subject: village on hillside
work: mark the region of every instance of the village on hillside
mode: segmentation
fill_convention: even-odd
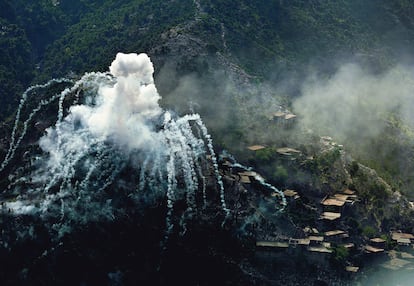
[[[386,233],[381,233],[374,236],[356,235],[345,221],[353,210],[353,206],[360,203],[358,192],[349,188],[344,188],[325,196],[306,206],[315,216],[314,224],[299,229],[296,225],[294,230],[283,233],[268,231],[264,228],[260,229],[260,225],[255,226],[257,231],[256,242],[256,255],[275,261],[285,261],[287,257],[301,257],[312,263],[322,267],[332,263],[335,259],[340,260],[342,269],[350,275],[364,271],[364,265],[372,261],[380,261],[381,267],[391,270],[414,270],[414,235],[397,229]],[[243,193],[260,191],[261,187],[256,180],[264,177],[256,171],[233,168],[230,162],[224,160],[223,178],[226,184],[236,185],[238,190]],[[284,189],[283,193],[288,205],[303,204],[302,199],[308,194],[292,189]],[[277,155],[292,160],[302,155],[300,150],[289,147],[281,147],[276,149]],[[337,147],[342,148],[342,146],[337,144],[329,137],[321,137],[321,143],[327,148]],[[275,213],[281,206],[280,193],[273,192],[269,196],[275,198]],[[294,117],[285,118],[287,114],[278,114],[274,116],[279,124],[285,125],[287,120],[293,119]],[[251,205],[258,217],[266,218],[266,214],[259,205]],[[248,152],[256,152],[268,148],[263,145],[252,145],[247,147]]]

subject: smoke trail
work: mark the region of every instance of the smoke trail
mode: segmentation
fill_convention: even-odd
[[[215,174],[217,179],[217,183],[219,184],[220,194],[221,204],[223,209],[226,213],[227,216],[229,216],[230,212],[226,205],[224,191],[224,186],[222,180],[222,178],[218,170],[218,167],[217,158],[214,151],[212,140],[210,134],[209,135],[206,127],[202,121],[199,115],[194,115],[194,119],[200,128],[204,137],[207,141],[207,146],[209,150],[211,157],[212,162],[214,169]]]
[[[170,156],[169,160],[167,164],[168,185],[167,190],[167,207],[168,209],[166,218],[167,232],[166,241],[168,237],[172,230],[173,224],[172,226],[171,220],[175,198],[175,190],[177,182],[176,183],[175,172],[175,163],[174,165],[175,157],[174,150],[170,149]]]
[[[139,177],[140,182],[139,180],[138,190],[143,191],[145,187],[146,182],[145,177],[146,179],[145,172],[147,168],[148,162],[149,164],[150,157],[148,156],[144,161],[141,167],[141,169]]]
[[[53,79],[44,84],[35,85],[28,88],[22,95],[17,111],[11,135],[11,138],[8,150],[2,163],[0,166],[0,172],[3,171],[13,157],[15,151],[19,144],[21,140],[17,140],[16,144],[16,134],[18,127],[21,115],[21,111],[25,104],[28,96],[32,91],[39,89],[44,89],[50,87],[52,84],[67,83],[73,82],[71,80],[63,78],[58,79]],[[23,135],[20,137],[23,137],[26,130],[24,129],[22,132]]]
[[[10,146],[0,171],[8,164],[21,144],[30,123],[44,107],[57,100],[58,108],[57,119],[55,125],[46,129],[46,134],[39,139],[39,146],[43,152],[33,164],[31,169],[25,170],[24,176],[28,180],[16,180],[15,184],[10,184],[10,191],[19,193],[21,198],[18,203],[5,205],[14,208],[15,213],[39,214],[44,218],[55,218],[61,222],[53,228],[66,228],[58,233],[65,233],[70,226],[69,222],[85,222],[104,218],[113,219],[115,209],[122,208],[121,199],[113,200],[112,196],[122,185],[122,181],[130,180],[134,186],[128,190],[127,196],[133,198],[138,205],[144,196],[148,198],[166,198],[166,241],[174,229],[174,222],[177,220],[185,233],[186,219],[198,209],[197,191],[202,190],[203,206],[207,206],[206,181],[203,171],[209,172],[209,166],[202,166],[201,162],[210,162],[213,167],[213,174],[220,197],[220,205],[227,217],[231,213],[226,203],[224,186],[219,170],[211,136],[198,114],[193,114],[175,119],[168,111],[164,111],[158,104],[160,97],[154,84],[153,76],[154,68],[147,54],[125,54],[119,53],[109,68],[110,73],[87,73],[71,86],[45,100],[41,101],[24,122],[19,137],[17,132],[23,106],[28,93],[37,88],[46,88],[53,83],[67,80],[53,80],[43,85],[36,86],[27,90],[23,97],[17,113]],[[179,200],[185,202],[187,209],[181,214],[174,207]],[[66,110],[64,104],[71,94],[74,104]],[[29,197],[25,192],[29,187],[31,191]],[[199,132],[194,135],[193,127]],[[207,153],[211,159],[206,160]]]
[[[282,212],[285,208],[287,205],[287,201],[285,196],[284,193],[272,185],[266,182],[265,179],[258,174],[252,171],[252,168],[250,167],[245,166],[237,162],[233,156],[226,152],[222,152],[224,153],[220,156],[225,157],[231,160],[231,167],[243,169],[244,171],[248,171],[252,173],[256,181],[264,187],[273,191],[279,195],[281,199],[282,208],[279,209],[278,212]]]

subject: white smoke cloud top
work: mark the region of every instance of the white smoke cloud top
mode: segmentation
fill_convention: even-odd
[[[73,107],[71,111],[76,116],[80,116],[95,136],[114,136],[131,148],[139,148],[148,143],[153,139],[153,133],[147,122],[160,115],[162,111],[158,103],[160,97],[154,84],[153,75],[154,69],[152,63],[146,54],[126,54],[118,53],[115,59],[110,66],[110,73],[117,78],[117,83],[112,87],[105,87],[100,90],[101,102],[99,102],[97,108],[90,108],[86,113],[83,107]],[[141,134],[138,138],[134,135]]]
[[[381,74],[374,74],[367,71],[357,64],[344,64],[331,78],[322,78],[315,76],[311,76],[302,87],[302,96],[293,102],[294,111],[303,116],[302,122],[306,128],[313,130],[323,135],[330,135],[335,137],[339,140],[345,140],[358,137],[372,138],[381,134],[385,125],[385,121],[390,112],[396,113],[407,124],[414,128],[414,117],[412,113],[414,105],[414,76],[413,69],[402,66],[397,66]]]
[[[43,150],[55,155],[60,155],[55,152],[59,147],[55,146],[58,141],[56,135],[62,136],[72,133],[75,125],[85,131],[83,136],[62,138],[71,141],[69,148],[80,150],[88,147],[89,142],[84,142],[91,140],[90,135],[94,138],[101,140],[111,140],[129,149],[144,149],[157,144],[156,134],[153,129],[154,124],[149,123],[163,112],[158,103],[160,97],[154,84],[153,75],[154,69],[152,63],[146,54],[128,54],[118,53],[109,69],[111,74],[116,78],[116,83],[112,86],[103,85],[99,88],[97,97],[94,99],[97,105],[75,105],[70,108],[68,115],[59,126],[59,130],[49,128],[47,136],[41,138],[40,145]]]

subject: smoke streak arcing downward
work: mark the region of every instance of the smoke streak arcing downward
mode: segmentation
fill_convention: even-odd
[[[0,172],[3,171],[10,161],[14,156],[14,154],[26,132],[28,123],[31,119],[38,111],[43,106],[49,103],[52,99],[46,102],[42,101],[36,109],[29,115],[29,119],[24,122],[24,128],[20,136],[16,141],[17,128],[20,120],[21,111],[26,102],[28,95],[32,92],[38,89],[47,88],[56,83],[70,82],[70,80],[64,79],[53,79],[42,85],[35,85],[28,88],[22,95],[18,108],[13,128],[11,136],[11,140],[9,148],[3,161],[0,167]]]
[[[111,65],[108,73],[88,73],[69,87],[47,99],[40,102],[23,123],[23,129],[18,129],[27,96],[32,91],[46,89],[55,83],[66,83],[73,82],[66,79],[52,80],[45,84],[31,87],[23,94],[17,114],[9,148],[0,168],[0,172],[4,171],[16,154],[16,150],[20,148],[27,130],[39,111],[52,104],[57,103],[58,112],[55,126],[47,128],[39,143],[42,153],[32,157],[31,164],[24,166],[24,174],[9,184],[9,191],[19,194],[18,201],[3,203],[3,210],[18,214],[34,214],[62,223],[73,221],[85,222],[104,218],[113,219],[115,210],[121,206],[115,204],[117,190],[121,188],[126,180],[136,185],[128,189],[128,197],[133,199],[137,204],[158,198],[166,198],[167,211],[166,216],[167,239],[173,228],[177,217],[181,217],[180,221],[185,230],[184,218],[192,215],[200,203],[205,207],[209,203],[215,203],[207,196],[206,183],[212,181],[207,178],[214,178],[221,208],[226,216],[230,214],[211,136],[198,113],[176,118],[159,106],[160,97],[154,84],[153,76],[154,68],[147,54],[126,54],[118,53]],[[180,216],[174,206],[178,200],[185,202],[187,208]],[[73,102],[69,109],[65,107],[72,97]]]
[[[262,177],[258,174],[254,172],[254,177],[257,182],[264,187],[269,189],[275,192],[281,199],[281,203],[282,207],[278,210],[278,212],[282,212],[285,208],[287,205],[287,201],[285,196],[284,193],[272,185],[266,182],[263,177]],[[230,158],[232,162],[231,166],[234,167],[242,169],[245,171],[251,171],[252,169],[241,164],[237,162],[236,161],[231,155],[227,154],[224,154],[229,158]]]

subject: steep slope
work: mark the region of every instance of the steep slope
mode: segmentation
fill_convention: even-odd
[[[344,276],[344,266],[356,265],[370,269],[370,258],[365,252],[371,238],[383,239],[390,250],[397,246],[390,231],[414,232],[412,204],[407,198],[414,184],[411,174],[414,169],[413,126],[405,122],[399,107],[406,101],[398,101],[394,110],[381,109],[364,125],[363,120],[345,121],[352,132],[340,133],[340,125],[320,126],[308,115],[300,105],[298,99],[308,96],[307,90],[313,80],[325,87],[332,83],[342,69],[342,62],[359,62],[373,81],[386,79],[387,71],[402,59],[407,64],[410,60],[405,53],[413,44],[413,5],[405,1],[266,1],[189,0],[181,1],[127,1],[101,1],[35,1],[25,6],[19,1],[2,2],[2,48],[1,79],[4,83],[0,95],[9,116],[18,102],[16,95],[32,81],[41,82],[57,76],[68,78],[29,95],[19,116],[30,119],[26,124],[10,117],[1,126],[0,158],[14,157],[5,166],[0,180],[2,208],[1,224],[7,237],[2,241],[1,258],[12,262],[0,274],[10,284],[27,282],[49,284],[133,284],[137,282],[164,285],[170,281],[197,284],[320,285],[349,285],[354,277]],[[125,128],[114,131],[113,124],[124,121],[123,112],[113,112],[105,122],[112,126],[109,139],[88,145],[102,129],[92,129],[85,117],[102,103],[91,95],[101,86],[112,87],[114,78],[106,74],[92,74],[93,83],[71,89],[67,97],[61,93],[86,71],[106,71],[110,60],[119,51],[149,53],[155,64],[155,82],[160,95],[160,106],[171,114],[150,120],[151,128],[164,135],[143,145],[156,148],[155,140],[178,151],[146,158],[140,154],[125,154],[129,140],[114,150],[111,144],[132,129],[132,138],[140,139],[134,120]],[[324,237],[339,230],[345,241],[312,241],[325,255],[313,255],[313,247],[298,247],[315,236],[314,228]],[[342,104],[341,97],[355,98],[343,88],[334,101],[351,116],[369,112],[374,99],[358,106],[357,112]],[[318,114],[329,113],[327,123],[340,122],[341,113],[314,107],[319,101],[303,101]],[[324,206],[325,201],[346,206],[339,220]],[[242,166],[224,152],[217,166],[213,152],[228,149],[241,163],[254,167],[255,171]],[[291,196],[283,213],[282,196],[263,181],[263,177]],[[180,116],[199,112],[215,140],[214,150],[196,115]],[[44,204],[50,215],[45,221],[23,211],[44,210]],[[137,185],[158,194],[157,198],[137,195]],[[386,134],[366,132],[361,127],[377,126],[378,121]],[[54,155],[59,164],[47,169],[47,153]],[[173,160],[165,159],[177,155],[176,177],[169,175]],[[345,77],[342,87],[356,85],[355,77]],[[213,266],[225,279],[211,276],[208,269]],[[91,177],[89,188],[102,191],[85,193],[83,188]],[[30,117],[34,107],[44,104],[48,106]],[[79,277],[67,271],[68,267],[76,264]],[[197,162],[203,162],[202,172],[195,174]],[[325,136],[330,129],[339,143]],[[232,219],[223,223],[227,207]],[[371,94],[379,90],[364,87],[363,92]],[[195,199],[190,191],[195,185],[199,183]],[[209,200],[202,209],[204,189]],[[86,270],[92,265],[94,276],[88,277]],[[403,72],[404,84],[413,79]],[[97,232],[103,241],[90,240]],[[118,100],[119,111],[128,104]],[[49,277],[44,274],[48,269],[57,275]],[[164,248],[166,232],[168,237],[168,252]],[[221,177],[225,190],[219,190]],[[292,270],[301,269],[302,277]],[[73,134],[61,132],[72,128]],[[348,195],[348,202],[338,199]],[[43,149],[37,145],[41,137]],[[201,188],[203,180],[209,188]]]

